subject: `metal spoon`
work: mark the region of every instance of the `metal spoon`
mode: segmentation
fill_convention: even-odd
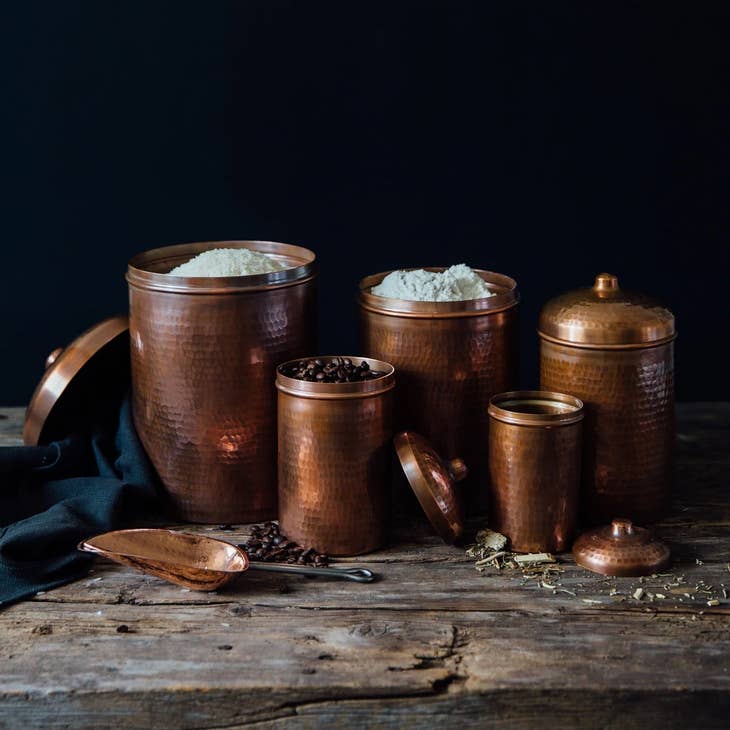
[[[108,532],[81,542],[77,549],[103,556],[115,562],[126,565],[194,590],[209,591],[217,589],[248,569],[345,579],[358,582],[372,582],[376,577],[370,570],[362,568],[324,568],[250,561],[246,552],[231,543],[211,537],[162,529],[131,529]]]

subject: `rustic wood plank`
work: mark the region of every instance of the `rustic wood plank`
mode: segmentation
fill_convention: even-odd
[[[53,708],[53,717],[43,717],[48,728],[73,722],[75,726],[94,727],[111,707],[119,727],[159,726],[169,719],[172,706],[182,726],[209,727],[227,726],[313,711],[308,705],[338,700],[455,696],[450,704],[454,706],[473,693],[487,700],[504,691],[513,694],[520,708],[516,715],[539,717],[540,698],[547,696],[577,710],[595,692],[630,696],[644,703],[662,705],[662,694],[680,690],[687,702],[695,692],[726,694],[730,635],[724,617],[702,618],[592,615],[572,618],[569,624],[560,616],[526,617],[520,613],[404,613],[387,618],[363,617],[358,610],[321,612],[292,610],[283,618],[280,610],[235,605],[160,607],[153,614],[139,606],[119,605],[98,611],[84,607],[47,604],[11,619],[4,613],[0,646],[0,721],[21,718],[31,723],[39,710],[35,702],[26,705],[17,699],[30,696]],[[77,658],[74,674],[69,674],[67,663],[40,662],[41,657],[60,656],[72,646]],[[119,625],[129,626],[129,633],[118,633]]]
[[[16,407],[6,408],[0,407],[0,446],[17,446],[22,445],[22,439],[23,421],[25,412],[25,408]]]
[[[676,488],[673,513],[657,529],[672,546],[675,562],[669,574],[643,579],[606,579],[578,568],[567,554],[549,580],[529,579],[520,572],[491,569],[479,575],[461,549],[444,545],[422,520],[401,521],[387,550],[346,562],[367,565],[383,578],[368,586],[252,572],[226,589],[210,594],[187,591],[102,561],[88,578],[0,612],[0,727],[266,727],[461,727],[466,723],[496,722],[511,727],[543,725],[627,727],[723,727],[730,707],[730,604],[721,593],[730,585],[730,500],[726,497],[730,463],[730,404],[679,406]],[[0,409],[0,444],[18,444],[23,409]],[[249,530],[240,525],[233,531],[187,526],[238,543]],[[636,587],[666,599],[633,599]],[[719,596],[719,606],[707,606],[707,600]]]

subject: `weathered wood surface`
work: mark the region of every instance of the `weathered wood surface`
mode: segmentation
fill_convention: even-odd
[[[659,534],[671,544],[676,561],[670,574],[644,579],[605,579],[577,568],[569,555],[561,556],[561,572],[542,584],[513,571],[476,571],[461,549],[445,546],[422,524],[397,527],[392,548],[350,562],[368,566],[383,577],[376,584],[364,585],[253,573],[215,594],[189,592],[115,565],[99,563],[90,577],[0,612],[0,727],[238,728],[243,727],[461,727],[466,725],[601,727],[727,727],[730,714],[730,602],[722,592],[730,588],[730,404],[693,404],[680,407],[676,498],[672,517],[658,526]],[[22,409],[0,409],[0,443],[18,443]],[[198,528],[238,543],[247,534],[245,526],[233,532]],[[666,599],[634,600],[636,587]]]

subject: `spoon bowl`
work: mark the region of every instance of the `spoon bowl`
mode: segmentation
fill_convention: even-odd
[[[130,529],[108,532],[81,542],[78,546],[80,550],[100,555],[120,564],[129,566],[192,590],[212,591],[228,583],[232,578],[248,569],[249,561],[247,554],[239,548],[227,542],[210,537],[161,529]]]

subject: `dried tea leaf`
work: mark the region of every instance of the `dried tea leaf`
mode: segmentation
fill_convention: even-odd
[[[503,550],[507,543],[507,537],[488,528],[485,528],[477,532],[476,539],[476,544],[483,548],[484,548],[497,552]]]
[[[551,554],[542,552],[544,553],[532,553],[521,555],[514,555],[512,559],[519,567],[537,565],[545,563],[556,563],[555,559]]]

